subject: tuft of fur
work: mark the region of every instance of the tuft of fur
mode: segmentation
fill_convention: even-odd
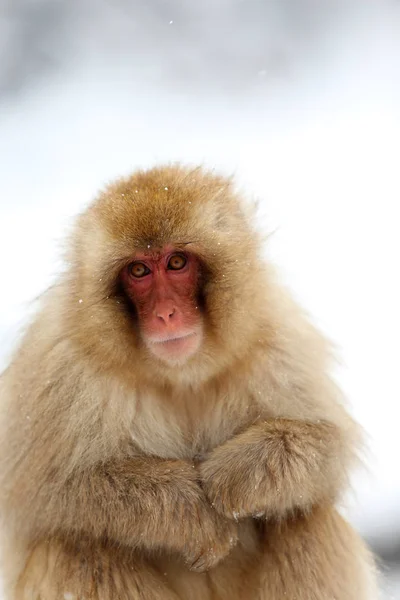
[[[232,182],[199,168],[191,169],[176,165],[135,173],[110,185],[78,219],[68,246],[66,272],[42,298],[42,306],[0,381],[0,429],[2,448],[0,463],[0,502],[7,600],[122,600],[126,598],[148,600],[240,600],[316,599],[368,600],[375,595],[373,562],[360,539],[336,513],[334,504],[347,484],[349,470],[355,462],[360,441],[359,430],[344,408],[341,394],[329,375],[331,356],[329,345],[277,281],[273,269],[261,259],[260,244],[248,207],[235,192]],[[170,244],[196,254],[202,267],[201,307],[205,328],[202,348],[178,369],[161,363],[141,343],[139,325],[119,283],[119,274],[137,252]]]

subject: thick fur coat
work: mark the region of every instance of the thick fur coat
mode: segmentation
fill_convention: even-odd
[[[3,560],[7,600],[245,600],[364,600],[375,598],[374,568],[366,547],[335,510],[335,503],[346,486],[360,441],[358,428],[345,410],[340,392],[330,376],[331,355],[329,346],[278,282],[272,268],[262,260],[260,239],[253,226],[251,211],[235,192],[230,181],[202,170],[171,166],[136,173],[109,186],[77,220],[68,248],[65,273],[43,297],[40,309],[1,380],[1,423],[0,504],[2,520]],[[203,268],[198,301],[204,320],[204,339],[201,349],[183,365],[169,366],[152,357],[141,340],[139,319],[120,286],[119,273],[136,251],[170,244],[196,254]]]

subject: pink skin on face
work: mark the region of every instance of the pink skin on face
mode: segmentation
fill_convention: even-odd
[[[194,255],[169,247],[157,252],[136,254],[132,262],[123,270],[122,279],[126,293],[136,306],[143,339],[150,351],[156,356],[164,361],[173,363],[182,362],[194,354],[200,346],[202,335],[202,324],[201,315],[196,302],[196,295],[199,272],[199,263]]]

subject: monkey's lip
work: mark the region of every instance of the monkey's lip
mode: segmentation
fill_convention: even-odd
[[[200,345],[201,337],[197,332],[191,332],[187,334],[171,336],[163,339],[153,340],[150,343],[150,349],[155,356],[168,363],[172,362],[173,363],[185,361],[197,351]]]
[[[158,340],[152,340],[151,343],[153,344],[160,345],[173,344],[181,342],[196,335],[195,331],[190,333],[178,336],[172,336],[164,339]]]

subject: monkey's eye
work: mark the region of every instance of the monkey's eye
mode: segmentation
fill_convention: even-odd
[[[128,268],[131,275],[136,278],[141,278],[150,273],[150,271],[147,266],[143,263],[139,262],[135,262],[137,263],[132,263]]]
[[[187,262],[186,256],[179,254],[175,254],[170,257],[170,258],[168,262],[167,268],[171,270],[178,270],[183,269]]]

